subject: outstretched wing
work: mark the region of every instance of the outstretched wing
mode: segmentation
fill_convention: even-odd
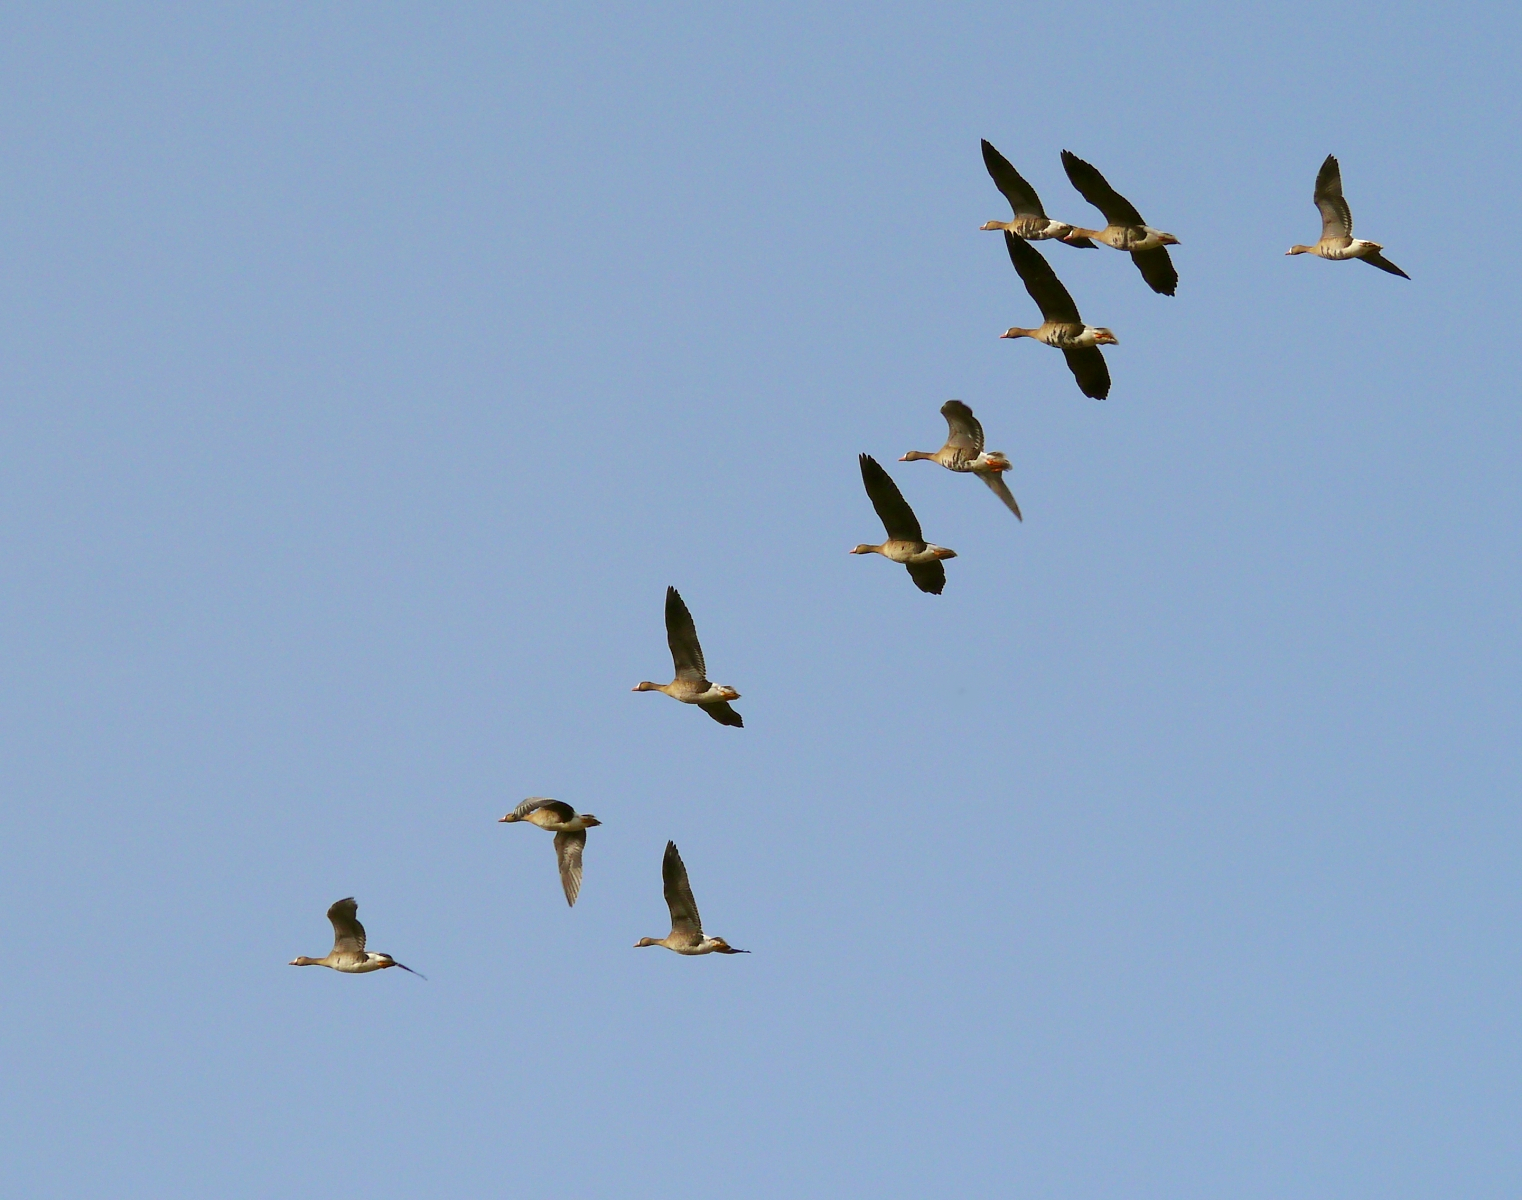
[[[707,678],[703,654],[690,612],[675,588],[669,585],[666,596],[665,613],[669,647],[673,658],[676,680],[702,681]]]
[[[560,821],[569,821],[575,814],[573,807],[561,801],[543,797],[531,797],[524,800],[511,814],[520,821],[531,813],[546,808]]]
[[[985,166],[998,189],[1006,197],[1016,217],[1030,215],[1047,218],[1037,193],[1000,152],[985,139],[981,144]]]
[[[978,472],[979,476],[988,486],[1013,513],[1018,519],[1023,520],[1019,507],[1010,490],[1004,482],[1000,473],[984,472]]]
[[[702,938],[701,920],[690,885],[686,869],[674,842],[668,841],[663,860],[662,870],[664,895],[670,912],[673,933],[698,940]]]
[[[1109,224],[1141,226],[1145,223],[1135,208],[1112,188],[1098,170],[1069,151],[1063,150],[1061,156],[1066,173],[1073,185],[1087,201],[1102,212]]]
[[[1350,208],[1343,196],[1339,162],[1334,155],[1328,155],[1318,172],[1313,197],[1314,202],[1321,214],[1323,224],[1322,239],[1350,238],[1354,229]]]
[[[583,853],[586,841],[586,831],[563,831],[556,834],[554,842],[562,885],[568,904],[574,906],[581,886],[583,873]]]
[[[743,728],[743,720],[741,714],[732,708],[728,701],[720,701],[712,703],[703,703],[698,706],[715,720],[724,725]]]
[[[946,576],[943,561],[935,559],[923,564],[905,564],[907,569],[917,587],[922,591],[932,594],[941,594],[945,586]]]
[[[970,408],[961,401],[949,400],[939,410],[947,422],[949,432],[946,447],[956,451],[959,458],[975,459],[982,451],[985,443],[983,430]]]
[[[1064,353],[1069,367],[1085,396],[1101,400],[1106,398],[1110,389],[1111,382],[1104,356],[1097,347],[1064,348]]]
[[[1131,252],[1131,257],[1144,279],[1154,291],[1160,294],[1171,296],[1175,294],[1178,278],[1177,272],[1166,247],[1160,246],[1152,249]]]
[[[1082,323],[1075,303],[1045,258],[1034,246],[1006,231],[1005,238],[1009,255],[1028,292],[1040,309],[1044,320],[1069,323]]]
[[[1404,271],[1377,252],[1373,252],[1362,256],[1362,261],[1375,266],[1382,270],[1399,276],[1403,278],[1411,279]]]
[[[336,901],[328,910],[327,915],[335,932],[334,951],[340,954],[364,954],[366,942],[366,934],[364,928],[357,918],[357,902],[351,897]]]
[[[921,528],[916,516],[887,472],[870,455],[862,454],[859,458],[861,473],[866,491],[890,539],[923,543]]]

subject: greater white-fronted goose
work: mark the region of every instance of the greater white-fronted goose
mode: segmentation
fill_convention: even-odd
[[[659,691],[684,703],[697,705],[721,724],[743,728],[743,718],[727,702],[740,698],[740,693],[730,686],[712,684],[707,680],[704,658],[691,614],[676,589],[668,586],[665,605],[665,616],[669,647],[674,661],[675,677],[671,683],[662,685],[647,681],[639,682],[632,691]]]
[[[865,489],[888,534],[888,540],[879,545],[859,544],[851,550],[852,554],[876,553],[905,566],[917,587],[926,593],[941,594],[946,582],[945,570],[941,560],[957,557],[955,551],[928,543],[924,540],[918,519],[891,478],[875,459],[862,453],[858,458]]]
[[[1062,351],[1079,386],[1085,395],[1102,400],[1108,396],[1111,380],[1099,345],[1119,343],[1109,328],[1088,326],[1082,321],[1075,303],[1042,254],[1023,240],[1006,233],[1005,238],[1010,257],[1028,292],[1040,309],[1044,319],[1042,325],[1033,329],[1010,327],[1001,337],[1008,338],[1028,337]]]
[[[333,926],[335,938],[332,950],[323,958],[297,957],[288,965],[304,966],[321,965],[342,973],[365,973],[396,967],[423,978],[421,974],[394,960],[390,955],[366,951],[366,932],[357,918],[357,902],[351,897],[336,901],[327,911],[327,916]]]
[[[948,424],[949,435],[942,449],[932,453],[913,450],[905,453],[899,461],[930,460],[954,472],[974,474],[984,482],[1019,519],[1023,520],[1017,502],[1002,479],[1002,473],[1012,466],[1004,453],[985,451],[983,429],[968,406],[957,400],[950,400],[939,409]]]
[[[1335,156],[1329,154],[1317,174],[1313,199],[1322,217],[1322,232],[1319,242],[1313,246],[1295,244],[1285,253],[1292,255],[1309,253],[1333,261],[1359,259],[1382,270],[1406,279],[1410,278],[1402,269],[1383,257],[1381,244],[1352,237],[1353,221],[1350,208],[1343,196],[1339,163]]]
[[[723,938],[705,937],[685,866],[674,842],[668,841],[662,863],[663,889],[671,920],[671,932],[667,937],[660,939],[645,937],[635,943],[635,948],[661,946],[683,955],[700,955],[712,953],[733,954],[750,952],[731,947]]]
[[[1026,240],[1062,239],[1065,244],[1081,248],[1095,248],[1095,243],[1084,237],[1069,237],[1074,227],[1047,217],[1036,192],[997,149],[985,139],[981,143],[985,166],[997,187],[1011,205],[1014,220],[1003,222],[990,220],[980,227],[983,231],[1002,230]]]
[[[555,834],[554,843],[561,880],[568,905],[575,904],[583,878],[583,854],[586,842],[586,830],[602,823],[592,814],[577,814],[570,805],[550,798],[529,797],[512,812],[500,819],[499,824],[526,821]]]
[[[1060,157],[1072,185],[1107,218],[1107,226],[1101,230],[1090,230],[1075,226],[1069,237],[1088,237],[1122,251],[1130,252],[1135,264],[1145,280],[1156,293],[1171,296],[1175,294],[1178,277],[1166,247],[1180,242],[1173,234],[1147,226],[1134,206],[1112,188],[1097,169],[1064,149]]]

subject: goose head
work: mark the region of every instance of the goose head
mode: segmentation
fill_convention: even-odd
[[[641,948],[662,945],[661,940],[646,937],[642,937],[638,942],[634,944],[634,948]]]

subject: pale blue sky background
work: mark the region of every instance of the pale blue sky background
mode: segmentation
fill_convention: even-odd
[[[0,618],[2,1192],[27,1197],[1029,1197],[1164,1200],[1516,1197],[1519,1165],[1518,270],[1519,15],[1512,5],[935,7],[406,6],[9,6],[0,17]],[[1061,175],[1062,147],[1095,162],[1151,221],[1180,235],[1178,298],[1154,297],[1121,255],[1047,249],[1088,319],[1116,329],[1110,401],[1082,398],[1056,353],[995,335],[1036,315],[986,220],[1005,212],[977,154],[988,136],[1067,219],[1095,217]],[[934,540],[958,550],[943,597],[921,596],[899,568],[845,550],[881,535],[855,468],[862,450],[887,463]],[[743,732],[629,687],[669,671],[660,607],[670,582],[689,600],[715,679],[740,688]],[[1282,255],[1318,231],[1310,186],[1324,155],[1338,153],[1357,222],[1413,279]],[[941,402],[965,399],[1012,461],[1021,526],[976,482],[894,457],[941,444]],[[666,930],[658,861],[668,836],[682,846],[707,925],[753,955],[690,960],[630,945]],[[493,822],[535,792],[598,813],[580,904],[565,908],[547,834]],[[330,945],[325,906],[353,893],[376,947],[429,975],[344,977],[284,965]]]

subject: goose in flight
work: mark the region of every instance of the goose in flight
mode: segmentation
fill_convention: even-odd
[[[1099,345],[1119,343],[1110,329],[1085,325],[1071,297],[1041,253],[1023,240],[1006,233],[1005,238],[1010,257],[1028,292],[1041,310],[1044,324],[1034,329],[1012,327],[1000,337],[1007,338],[1028,337],[1063,351],[1069,367],[1084,394],[1095,399],[1105,400],[1110,389],[1110,376]]]
[[[704,658],[691,614],[676,589],[668,586],[665,605],[665,617],[669,647],[674,661],[675,677],[671,683],[662,685],[647,681],[640,682],[632,690],[637,692],[658,691],[682,702],[699,706],[720,724],[743,728],[743,718],[728,703],[740,697],[740,693],[730,686],[712,684],[707,680]]]
[[[568,905],[575,906],[583,875],[583,854],[586,842],[586,830],[602,823],[592,814],[577,814],[571,806],[551,798],[529,797],[512,812],[500,819],[499,824],[526,821],[555,834],[554,843],[561,880]]]
[[[875,459],[866,454],[860,454],[859,461],[865,489],[888,535],[888,540],[879,545],[859,544],[851,550],[852,554],[876,553],[905,566],[917,587],[926,593],[941,594],[946,582],[945,570],[941,560],[957,557],[955,551],[928,543],[924,540],[918,519],[891,478]]]
[[[296,957],[289,965],[304,966],[321,965],[343,973],[366,973],[396,966],[423,979],[421,974],[392,959],[390,955],[366,951],[366,932],[357,918],[357,902],[351,897],[336,901],[326,912],[334,930],[335,938],[332,950],[324,958]]]
[[[1173,234],[1147,226],[1135,208],[1112,188],[1098,170],[1066,149],[1061,156],[1064,167],[1073,186],[1106,217],[1107,227],[1097,231],[1075,227],[1068,237],[1088,237],[1122,251],[1130,252],[1134,262],[1146,282],[1157,293],[1170,296],[1175,294],[1178,278],[1166,247],[1180,242]]]
[[[662,865],[663,889],[670,914],[672,929],[667,937],[660,939],[645,937],[635,943],[635,948],[662,946],[682,955],[701,955],[715,952],[725,954],[750,953],[732,947],[722,938],[704,935],[698,910],[690,885],[686,869],[674,841],[667,841]]]
[[[941,449],[933,453],[912,450],[904,454],[899,461],[929,460],[955,472],[973,474],[980,478],[1019,519],[1023,520],[1017,502],[1002,479],[1002,473],[1012,466],[1004,453],[985,451],[983,429],[968,406],[957,400],[950,400],[939,409],[948,424],[949,436]]]
[[[1294,245],[1285,253],[1292,255],[1308,253],[1334,261],[1360,259],[1382,270],[1406,279],[1410,278],[1403,270],[1383,257],[1381,244],[1352,237],[1353,223],[1350,208],[1343,196],[1339,163],[1335,156],[1329,154],[1317,174],[1313,198],[1322,218],[1322,234],[1315,246]]]
[[[1069,238],[1074,226],[1047,218],[1036,192],[1000,152],[985,139],[981,143],[983,157],[987,171],[1012,208],[1013,220],[1007,222],[989,221],[980,227],[983,231],[1003,230],[1026,240],[1062,239],[1066,244],[1082,248],[1095,248],[1095,243],[1084,237]]]

